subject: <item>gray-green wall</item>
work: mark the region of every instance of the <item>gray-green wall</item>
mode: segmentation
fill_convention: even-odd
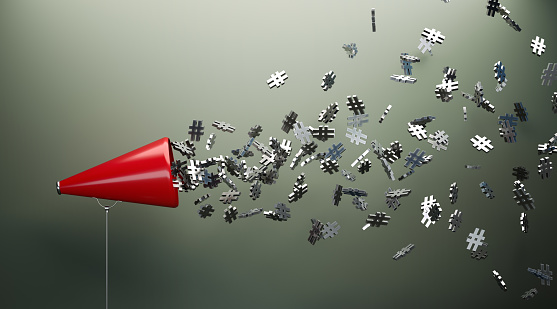
[[[404,156],[418,147],[433,155],[433,160],[404,181],[390,181],[373,155],[371,172],[350,183],[340,174],[323,174],[316,161],[293,170],[283,166],[277,184],[263,187],[260,200],[249,199],[249,184],[233,178],[243,195],[233,204],[241,212],[257,207],[272,211],[274,203],[285,202],[298,174],[305,172],[309,191],[300,201],[290,204],[292,219],[279,223],[259,215],[226,224],[222,218],[224,206],[217,198],[227,185],[180,194],[180,207],[173,209],[121,202],[109,212],[109,242],[110,264],[109,300],[111,308],[339,308],[452,307],[457,308],[550,307],[556,305],[555,287],[544,286],[525,269],[546,263],[557,270],[555,208],[557,175],[542,181],[537,173],[537,144],[546,142],[557,130],[557,115],[551,111],[550,98],[557,85],[541,86],[540,74],[549,62],[557,62],[554,1],[502,1],[523,31],[515,32],[500,16],[486,17],[486,0],[356,1],[245,1],[69,1],[0,1],[0,134],[2,138],[0,292],[0,308],[103,308],[105,300],[105,213],[94,199],[56,194],[54,183],[165,136],[177,141],[187,138],[187,128],[195,118],[207,126],[202,141],[196,143],[198,159],[227,154],[246,143],[250,126],[263,125],[262,142],[270,136],[292,140],[296,152],[301,142],[280,130],[283,116],[293,109],[305,125],[318,126],[317,116],[329,103],[338,102],[341,109],[331,126],[337,130],[335,139],[319,143],[318,151],[326,151],[333,143],[342,142],[347,149],[338,163],[343,168],[356,172],[349,164],[369,146],[351,144],[346,135],[346,96],[355,94],[364,101],[371,120],[362,126],[363,132],[386,147],[394,140],[401,141]],[[519,218],[522,208],[514,203],[512,166],[523,165],[531,172],[524,184],[535,200],[536,209],[529,211],[530,229],[526,235],[520,231]],[[450,136],[448,150],[439,152],[408,134],[406,122],[429,114],[437,119],[426,126],[429,134],[442,129]],[[529,122],[517,124],[517,144],[506,144],[498,134],[497,115],[513,113],[513,103],[521,101],[529,111]],[[367,190],[368,211],[357,210],[345,194],[339,207],[332,206],[331,194],[336,183]],[[447,104],[435,98],[434,87],[441,82],[445,65],[456,69],[460,88]],[[312,218],[341,224],[338,236],[310,245],[307,240]],[[486,260],[472,260],[464,239],[477,227],[485,229],[489,255]],[[443,209],[442,220],[426,229],[421,223],[420,202],[434,194]],[[402,74],[399,61],[401,51],[422,58],[412,67],[417,84],[399,84],[388,79],[391,74]],[[444,44],[433,46],[433,57],[416,49],[424,27],[439,29],[446,38]],[[461,91],[472,93],[476,81],[482,81],[486,97],[497,107],[492,115],[461,96]],[[396,212],[386,207],[383,194],[388,187],[413,189]],[[208,192],[217,211],[211,218],[201,219],[192,201]],[[392,217],[389,225],[361,231],[367,214],[382,210]],[[492,68],[498,59],[504,63],[509,81],[503,92],[496,92]],[[489,153],[477,152],[468,139],[477,134],[490,138],[495,148]],[[269,89],[266,82],[270,74],[284,69],[289,77],[281,88]],[[456,209],[463,211],[463,225],[455,234],[447,230],[449,215]],[[537,35],[546,39],[547,51],[541,57],[531,54],[530,41]],[[336,84],[327,92],[320,89],[321,77],[331,69],[337,74]],[[215,120],[229,122],[237,128],[231,135],[209,126]],[[417,246],[409,255],[395,262],[392,255],[411,242]],[[460,188],[458,203],[449,204],[449,185],[456,180]],[[492,277],[492,269],[497,269],[509,287],[503,293]],[[478,185],[485,180],[495,192],[495,199],[486,199]],[[349,60],[341,45],[356,42],[358,55]],[[396,178],[406,172],[403,158],[392,165]],[[215,147],[207,152],[204,142],[211,132],[217,134]],[[534,286],[540,294],[528,302],[519,297]],[[371,33],[370,8],[376,8],[377,32]],[[388,104],[393,106],[382,125],[377,122]],[[481,164],[481,170],[464,169],[465,164]],[[247,162],[258,166],[259,151]],[[463,122],[462,107],[468,108],[468,122]]]

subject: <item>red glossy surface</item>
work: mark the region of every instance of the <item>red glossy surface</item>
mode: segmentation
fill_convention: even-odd
[[[101,164],[66,179],[60,181],[60,193],[65,194],[99,198],[120,201],[170,207],[178,207],[178,189],[173,187],[170,165],[173,160],[173,155],[168,138],[165,137],[161,139]]]

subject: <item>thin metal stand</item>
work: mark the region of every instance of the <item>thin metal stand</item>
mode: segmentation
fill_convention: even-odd
[[[108,217],[109,209],[115,206],[115,204],[121,201],[116,201],[113,205],[109,206],[102,205],[97,198],[95,198],[100,206],[104,208],[105,210],[105,284],[106,309],[108,309]]]

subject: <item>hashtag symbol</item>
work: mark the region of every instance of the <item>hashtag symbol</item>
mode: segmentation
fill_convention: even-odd
[[[422,37],[420,39],[420,43],[418,47],[419,51],[420,49],[423,54],[424,54],[426,50],[432,55],[432,43],[426,40],[426,38]]]
[[[321,160],[321,164],[320,168],[325,172],[329,172],[327,173],[332,174],[335,172],[338,172],[339,166],[336,160],[332,160],[329,158],[325,158],[327,159]]]
[[[491,140],[487,139],[487,137],[481,137],[478,135],[474,136],[476,137],[470,139],[470,140],[473,144],[473,148],[474,147],[479,151],[483,150],[483,151],[487,153],[488,152],[492,149],[493,149],[493,145],[491,145]]]
[[[425,151],[423,151],[422,152],[418,147],[414,152],[410,152],[406,158],[404,159],[407,161],[404,166],[407,167],[410,165],[409,169],[413,170],[416,166],[421,166],[425,160],[424,155],[425,157]],[[421,153],[419,155],[417,154],[421,151]]]
[[[338,234],[338,230],[340,229],[340,225],[335,221],[333,223],[327,222],[322,231],[321,237],[324,239],[331,238]]]
[[[355,188],[348,187],[350,188],[343,188],[342,191],[343,194],[347,194],[353,196],[367,196],[368,194],[366,191]]]
[[[333,205],[338,206],[341,200],[341,199],[343,192],[343,188],[342,186],[337,184],[334,189],[332,199],[333,197]]]
[[[493,193],[493,191],[488,184],[484,181],[479,184],[480,187],[482,192],[483,193],[485,194],[487,198],[492,199],[496,196]]]
[[[451,216],[449,220],[449,230],[453,231],[451,232],[456,232],[457,228],[459,228],[462,222],[462,212],[457,209],[455,211]]]
[[[449,136],[443,131],[438,130],[434,133],[436,134],[431,134],[429,135],[430,139],[429,138],[428,143],[432,144],[432,148],[436,148],[439,152],[441,150],[439,149],[447,150],[447,146],[449,142],[448,139]]]
[[[375,32],[376,32],[375,15],[375,8],[372,8],[371,12],[372,26],[372,31]]]
[[[278,203],[276,204],[275,205],[275,213],[279,218],[281,221],[285,221],[289,218],[292,216],[287,212],[290,212],[290,208],[286,207],[287,206],[283,203]]]
[[[361,175],[362,174],[369,172],[369,170],[371,167],[371,162],[367,159],[365,159],[361,161],[360,160],[360,164],[358,164],[358,173],[359,171]]]
[[[413,78],[409,76],[403,75],[398,75],[394,74],[390,76],[390,79],[401,83],[406,83],[413,84],[418,80],[415,78]]]
[[[401,68],[404,70],[404,74],[407,75],[412,75],[412,68],[411,63],[418,62],[420,62],[420,59],[417,57],[408,55],[408,53],[401,53],[400,59],[402,59],[400,61],[402,64]]]
[[[302,173],[298,178],[297,182],[294,185],[293,190],[288,196],[289,203],[295,202],[296,201],[302,198],[305,193],[307,193],[308,188],[308,184],[302,184],[304,180],[299,177],[303,177],[304,173]]]
[[[521,122],[529,121],[528,120],[528,114],[521,101],[516,103],[514,103],[515,108],[514,110]]]
[[[544,285],[550,286],[550,281],[554,278],[550,276],[552,275],[552,271],[550,271],[549,265],[545,263],[545,268],[543,262],[541,265],[541,269],[536,270],[532,268],[527,268],[527,271],[532,274],[541,279],[541,284]]]
[[[552,163],[549,159],[549,157],[543,157],[545,158],[540,158],[538,168],[538,175],[539,173],[542,179],[549,178],[552,168]]]
[[[397,207],[400,206],[400,202],[399,202],[398,198],[409,195],[411,191],[412,190],[406,189],[398,189],[393,191],[390,187],[389,187],[385,193],[386,199],[385,201],[389,208],[393,207],[393,210],[397,210]]]
[[[208,140],[207,139],[206,148],[207,150],[211,150],[211,149],[213,146],[215,142],[216,136],[214,133],[211,133]]]
[[[436,29],[432,29],[424,28],[423,32],[422,32],[421,36],[427,38],[425,39],[433,45],[436,43],[441,44],[442,44],[445,38],[445,36],[441,35],[441,31],[436,31]]]
[[[544,39],[539,37],[540,36],[536,36],[535,40],[533,39],[531,43],[532,51],[533,54],[537,54],[539,58],[540,55],[545,52],[546,45],[544,43]]]
[[[322,110],[318,117],[318,121],[326,123],[330,122],[336,118],[336,115],[339,110],[338,104],[336,101],[335,103],[331,103],[325,110]]]
[[[250,198],[251,196],[252,200],[255,200],[260,197],[261,191],[261,181],[260,183],[257,179],[250,187]]]
[[[506,81],[508,81],[507,77],[506,79],[505,67],[506,66],[502,65],[501,61],[499,61],[494,64],[494,72],[495,72],[494,76],[497,80],[500,85],[496,88],[497,92],[501,91],[502,87],[506,86]]]
[[[354,197],[353,200],[352,204],[357,206],[356,207],[357,209],[361,209],[363,211],[367,210],[368,203],[364,201],[366,200],[365,199],[360,197]]]
[[[212,124],[212,126],[220,130],[231,133],[235,131],[235,127],[234,127],[227,123],[215,120]]]
[[[482,167],[479,165],[465,165],[465,168],[470,169],[479,169]]]
[[[557,151],[557,147],[553,145],[549,146],[551,145],[548,143],[544,143],[542,144],[538,144],[538,153],[539,155],[549,153],[547,154],[551,154],[556,151]]]
[[[289,132],[293,127],[296,122],[296,121],[298,114],[291,110],[289,114],[284,117],[286,118],[282,121],[283,123],[283,125],[281,129],[286,133],[290,133]]]
[[[171,142],[172,148],[180,152],[182,155],[187,156],[188,160],[191,157],[195,156],[195,152],[196,148],[190,141],[186,139],[184,142]]]
[[[335,129],[333,128],[329,128],[328,125],[324,125],[326,126],[320,126],[317,128],[309,127],[310,131],[311,129],[312,135],[313,137],[319,140],[324,141],[328,140],[330,138],[334,138],[335,136]]]
[[[215,210],[210,204],[207,204],[203,206],[200,206],[200,208],[198,211],[199,216],[202,218],[204,218],[212,216],[212,212],[216,211]]]
[[[426,196],[421,204],[422,213],[423,217],[421,223],[425,225],[427,229],[431,224],[435,224],[436,220],[437,222],[441,216],[442,209],[441,209],[439,204],[433,196],[432,194],[429,198]]]
[[[331,158],[331,160],[339,161],[337,160],[342,157],[342,153],[346,150],[341,142],[337,143],[339,144],[334,144],[331,146],[333,147],[328,149],[328,153],[324,156],[327,158]]]
[[[350,111],[353,111],[354,115],[357,115],[365,113],[364,112],[365,104],[364,106],[363,101],[358,99],[357,95],[353,95],[351,96],[347,96],[348,101],[346,103]]]
[[[366,223],[368,223],[361,229],[366,230],[369,226],[379,227],[382,225],[387,225],[389,221],[392,218],[389,216],[387,216],[385,212],[377,212],[374,214],[370,214],[368,215],[368,219],[366,219]]]
[[[557,80],[557,63],[548,63],[547,68],[542,71],[541,80],[542,78],[542,85],[546,85],[549,86],[551,85],[553,80]]]
[[[232,221],[237,219],[238,212],[236,207],[230,206],[224,210],[224,214],[225,213],[223,216],[224,220],[230,224]]]
[[[268,84],[270,89],[276,86],[278,88],[285,83],[285,81],[288,77],[284,70],[280,72],[277,71],[273,74],[271,74],[271,78],[267,80],[267,84]]]
[[[355,144],[358,145],[361,143],[366,145],[366,141],[367,135],[363,134],[361,129],[351,128],[347,128],[347,131],[350,133],[346,133],[346,137],[350,138],[350,142]]]
[[[225,204],[231,204],[232,201],[237,201],[241,193],[241,192],[230,190],[226,192],[223,192],[220,198],[218,199]]]
[[[443,79],[441,84],[437,85],[436,84],[436,88],[441,88],[445,90],[450,93],[450,92],[458,90],[458,81],[456,81],[449,79]]]
[[[301,146],[302,154],[303,155],[310,155],[316,152],[317,145],[313,140],[311,143],[305,144]]]
[[[523,185],[520,180],[518,180],[514,182],[514,187],[513,191],[514,195],[513,199],[515,200],[518,205],[522,206],[525,210],[534,209],[535,209],[534,200],[530,195],[531,194],[527,193]]]
[[[323,223],[319,220],[315,219],[311,219],[312,223],[312,227],[310,231],[309,230],[310,235],[308,239],[308,240],[313,246],[320,238],[321,240],[321,234],[324,227]]]
[[[477,107],[481,107],[493,113],[495,112],[495,108],[488,100],[483,97],[484,93],[483,92],[483,88],[480,81],[475,86],[475,91],[473,96],[469,94],[462,92],[462,94],[465,98],[469,99],[477,104]]]
[[[385,196],[389,198],[398,198],[402,197],[407,196],[411,193],[411,190],[409,189],[399,189],[393,190],[389,187],[387,191],[386,193],[385,191]]]
[[[294,133],[296,138],[301,141],[302,144],[307,144],[311,142],[310,137],[309,128],[304,126],[302,122],[296,122],[293,127],[294,127]]]
[[[507,15],[502,15],[503,19],[507,22],[507,24],[515,30],[519,32],[521,31],[521,29],[519,25]],[[506,11],[509,13],[511,12]]]
[[[475,233],[469,233],[469,237],[465,240],[468,242],[467,250],[470,250],[472,247],[472,251],[476,251],[478,247],[483,245],[482,241],[486,238],[482,235],[484,235],[485,230],[482,229],[481,232],[479,228],[476,228],[474,232]]]
[[[331,88],[335,81],[336,76],[334,72],[332,70],[327,73],[326,73],[322,79],[323,81],[321,85],[321,86],[325,92],[326,91]]]
[[[456,203],[456,202],[458,198],[458,189],[459,189],[456,182],[455,182],[451,184],[450,188],[450,192],[449,196],[451,203],[452,204]]]
[[[508,121],[510,126],[516,126],[517,124],[516,120],[518,120],[519,119],[512,114],[505,114],[505,116],[499,116],[498,119],[499,119],[498,124],[502,125],[506,122],[504,121]]]
[[[517,167],[513,167],[513,171],[515,171],[511,174],[517,178],[517,180],[527,180],[529,177],[529,173],[524,166],[517,166]]]
[[[364,123],[368,122],[369,120],[364,118],[367,118],[369,114],[358,114],[360,115],[353,114],[353,116],[346,117],[349,122],[348,121],[347,125],[351,125],[354,127],[358,126],[359,127]]]
[[[355,43],[350,43],[352,44],[344,44],[342,48],[346,51],[349,57],[350,58],[352,59],[356,55],[358,51]]]
[[[426,124],[436,119],[432,116],[423,116],[425,117],[417,118],[415,119],[410,122],[410,124],[415,125],[422,125],[424,128],[426,125]]]
[[[524,293],[521,297],[522,299],[526,299],[527,300],[532,298],[538,293],[537,289],[533,288]]]
[[[489,0],[487,6],[487,15],[493,17],[494,17],[495,12],[497,12],[499,8],[500,4],[498,0]]]
[[[524,212],[522,212],[520,216],[520,223],[522,232],[527,233],[528,231],[528,221],[527,214]]]
[[[193,125],[189,126],[190,131],[188,131],[188,134],[190,134],[191,140],[200,141],[200,137],[204,134],[203,130],[204,128],[202,125],[202,121],[193,120]]]
[[[434,206],[439,205],[433,195],[428,196],[430,197],[424,197],[424,201],[420,204],[422,205],[421,208],[425,212],[429,212],[429,208],[430,209]]]
[[[507,289],[507,287],[500,274],[495,270],[492,271],[494,277],[501,289],[503,289],[505,292]]]
[[[427,138],[427,132],[422,125],[413,125],[410,123],[408,123],[408,132],[412,135],[410,136],[414,136],[419,140],[421,140]]]
[[[505,142],[509,143],[513,143],[516,142],[516,135],[515,128],[511,126],[508,120],[505,120],[501,128],[499,128],[500,133],[498,134],[503,137]]]
[[[501,61],[499,61],[494,64],[495,70],[494,68],[495,74],[495,78],[497,78],[500,82],[504,82],[505,80],[506,75],[505,71],[505,67],[506,66],[502,65]]]
[[[344,169],[341,172],[343,176],[345,176],[347,180],[354,182],[356,177],[351,172]]]
[[[402,57],[402,56],[407,55],[409,54],[407,53],[403,53],[401,54],[401,58],[400,62],[402,63],[401,67],[403,70],[405,75],[412,75],[412,69],[411,62]]]
[[[544,285],[550,286],[550,282],[553,278],[551,277],[552,273],[552,271],[550,271],[550,266],[547,264],[545,264],[545,268],[543,263],[542,263],[540,268],[541,268],[538,272],[542,275],[541,277],[543,278],[541,283]]]
[[[382,123],[384,120],[386,116],[392,107],[392,105],[388,105],[383,114],[379,120],[379,123]]]
[[[414,244],[410,244],[408,245],[400,250],[401,251],[397,251],[397,252],[393,257],[394,260],[397,260],[409,253],[413,249],[415,245]]]

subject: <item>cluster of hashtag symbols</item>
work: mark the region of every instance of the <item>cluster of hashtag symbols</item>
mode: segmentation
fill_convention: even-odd
[[[249,218],[262,213],[264,217],[277,222],[285,222],[295,216],[297,208],[277,201],[271,209],[253,208],[240,213],[237,207],[231,205],[241,198],[241,193],[233,178],[249,184],[249,197],[255,202],[267,188],[277,182],[280,168],[287,164],[291,170],[318,162],[320,173],[324,177],[338,173],[351,182],[381,168],[389,180],[396,181],[392,165],[401,160],[406,171],[397,179],[401,181],[417,173],[418,169],[432,161],[433,155],[426,153],[428,145],[442,155],[449,149],[449,130],[437,129],[434,122],[436,117],[430,115],[405,121],[410,138],[414,137],[421,146],[409,151],[404,158],[402,144],[397,140],[382,146],[377,139],[368,138],[371,110],[357,94],[347,95],[345,105],[334,102],[327,105],[315,117],[320,124],[307,125],[312,121],[305,119],[303,123],[294,110],[283,117],[281,130],[299,141],[299,151],[292,150],[296,144],[286,138],[281,141],[274,137],[262,138],[263,126],[257,125],[250,128],[244,142],[231,149],[231,155],[211,157],[203,160],[196,159],[196,148],[194,142],[199,142],[206,130],[202,120],[193,120],[187,132],[189,139],[171,143],[172,147],[186,157],[185,161],[175,160],[171,165],[174,187],[183,193],[193,191],[201,185],[205,188],[216,189],[221,182],[228,187],[218,199],[226,207],[221,213],[225,222],[230,224],[240,218]],[[456,233],[463,225],[463,211],[450,209],[450,215],[441,220],[443,211],[441,203],[432,193],[424,197],[419,211],[413,211],[426,229],[434,229],[437,222],[443,221],[451,233]],[[529,228],[527,212],[535,209],[534,201],[523,182],[529,178],[529,172],[523,165],[512,168],[512,195],[520,211],[520,230],[526,234]],[[514,110],[497,117],[499,136],[508,144],[517,143],[518,132],[529,118],[524,102],[513,102]],[[349,195],[355,209],[366,212],[368,194],[366,190],[335,184],[330,196],[333,206],[340,207],[343,196]],[[549,181],[553,167],[549,156],[557,152],[557,132],[548,141],[538,145],[538,173],[542,181]],[[441,82],[435,86],[435,96],[444,104],[454,99],[452,93],[458,90],[455,68],[444,67]],[[340,226],[337,221],[323,223],[313,217],[307,241],[314,245],[320,240],[331,239],[339,234]],[[465,239],[471,258],[479,261],[487,259],[486,230],[476,227]],[[399,57],[403,74],[394,74],[389,78],[402,84],[414,84],[418,81],[413,75],[413,64],[420,62],[420,58],[402,52]],[[303,172],[294,180],[293,189],[283,195],[290,205],[303,202],[310,194],[307,181],[312,179]],[[442,44],[446,37],[434,28],[423,28],[418,48],[423,55],[427,51],[431,56],[433,46]],[[389,187],[384,193],[386,210],[394,212],[401,207],[401,200],[410,195],[411,189]],[[390,215],[382,211],[374,211],[365,218],[362,230],[389,229]],[[463,97],[475,103],[480,108],[491,113],[495,113],[495,106],[484,97],[482,84],[478,81],[475,85],[473,94],[462,93]],[[480,157],[494,151],[494,142],[487,136],[472,134],[467,137]],[[487,0],[487,16],[500,14],[510,27],[520,32],[518,24],[509,17],[510,12],[496,0]],[[349,153],[342,142],[327,142],[339,136],[353,149],[361,148],[363,152],[350,165],[358,175],[347,169],[340,170],[343,154]],[[506,68],[500,60],[493,64],[498,93],[508,82]],[[341,81],[332,69],[322,76],[320,87],[329,94],[335,91],[334,84]],[[284,88],[288,76],[285,70],[277,71],[267,79],[268,89]],[[548,264],[543,264],[540,270],[528,268],[528,272],[541,279],[542,285],[549,286],[552,279]],[[557,78],[557,63],[549,63],[542,76],[542,85],[550,86]],[[340,135],[331,125],[341,110],[348,113],[346,128]],[[495,198],[495,190],[485,181],[481,181],[474,194],[482,195],[491,200]],[[210,126],[224,134],[235,134],[236,128],[227,122],[216,120]],[[546,51],[545,40],[537,36],[531,41],[532,52],[539,57]],[[456,182],[452,182],[448,188],[448,201],[454,205],[462,194]],[[354,42],[341,46],[349,57],[345,61],[357,61],[358,48]],[[210,218],[216,209],[212,204],[203,204],[197,211],[201,218]],[[416,246],[412,243],[397,251],[392,258],[397,261],[411,253]],[[206,143],[206,151],[217,148],[217,132],[211,132]],[[492,275],[500,288],[507,292],[507,285],[498,271],[493,270]],[[393,105],[389,104],[375,125],[382,126]],[[261,154],[258,164],[249,167],[246,159]],[[522,295],[522,299],[530,299],[539,292],[533,288]],[[557,114],[557,91],[551,97],[552,111]],[[211,197],[206,194],[195,200],[195,205],[202,204]],[[375,18],[376,10],[372,9],[372,32],[376,32]],[[466,170],[479,170],[482,166],[466,164]],[[401,115],[392,115],[386,122],[397,121]],[[467,108],[463,107],[464,121],[468,121]],[[417,87],[393,84],[397,87]],[[498,183],[489,181],[495,188]],[[315,194],[322,195],[320,188]],[[323,148],[319,143],[327,143]]]

